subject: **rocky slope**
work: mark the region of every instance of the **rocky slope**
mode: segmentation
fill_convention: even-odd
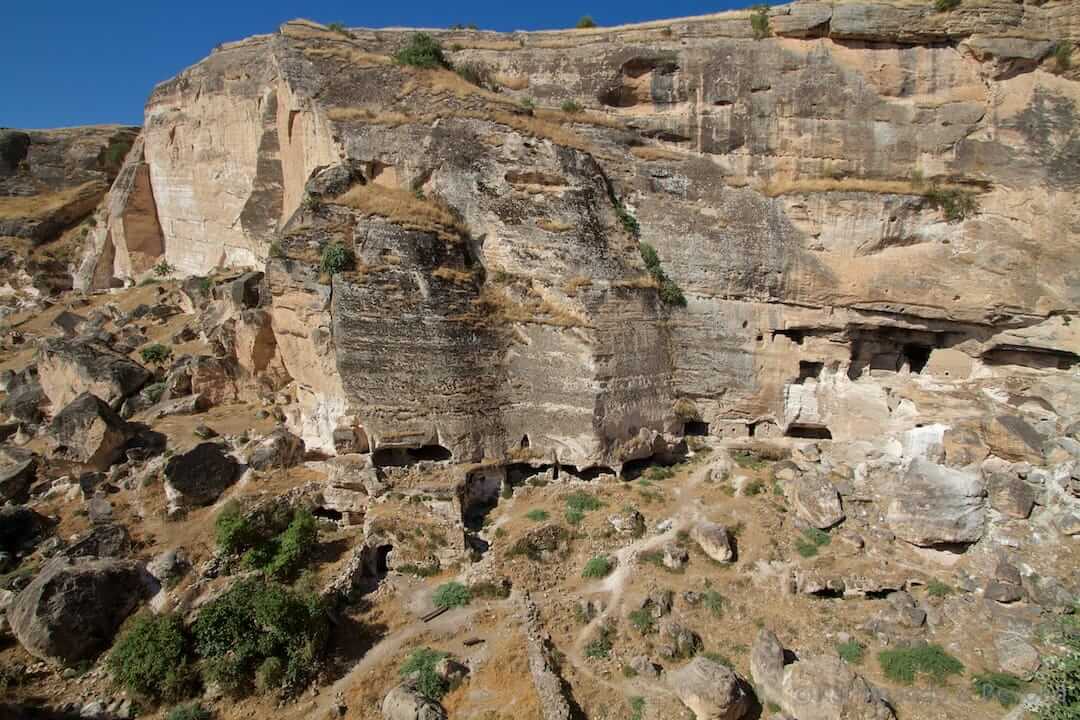
[[[942,687],[907,684],[876,657],[860,666],[852,653],[929,642],[960,658],[968,673],[1004,672],[1028,682],[1060,648],[1057,630],[1075,605],[1080,527],[1080,75],[1069,42],[1080,42],[1075,3],[965,0],[949,11],[916,2],[813,2],[621,27],[530,33],[431,31],[457,72],[394,62],[414,31],[333,28],[294,20],[275,33],[227,44],[152,92],[143,129],[58,131],[59,137],[130,142],[113,167],[89,167],[83,141],[15,158],[22,134],[0,138],[0,186],[17,195],[96,187],[89,206],[43,218],[0,197],[0,233],[82,248],[66,267],[78,291],[13,307],[3,345],[5,436],[0,483],[16,533],[3,541],[5,603],[24,700],[91,704],[109,690],[102,662],[75,686],[59,667],[95,660],[136,607],[174,612],[197,638],[199,608],[228,595],[245,569],[286,567],[222,539],[221,518],[240,511],[278,549],[304,507],[315,513],[319,541],[298,588],[314,589],[333,610],[327,661],[278,683],[290,699],[310,684],[321,696],[289,705],[286,714],[398,718],[543,716],[711,717],[954,717],[997,712],[965,679]],[[270,711],[273,692],[240,701],[224,696],[200,654],[203,698],[226,717]],[[422,644],[453,654],[437,666],[443,699],[397,667]],[[454,579],[473,589],[474,603],[428,621],[434,586]],[[164,706],[134,692],[96,709],[107,715]],[[92,616],[93,638],[61,647],[80,611]]]

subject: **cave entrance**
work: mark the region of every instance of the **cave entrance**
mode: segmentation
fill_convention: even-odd
[[[388,562],[388,558],[393,549],[391,544],[381,545],[376,547],[372,560],[371,573],[375,578],[380,580],[386,577],[389,571]]]
[[[372,461],[376,466],[385,467],[404,467],[426,461],[433,462],[441,462],[451,460],[453,456],[450,450],[440,445],[432,444],[413,448],[399,447],[378,448],[372,455]]]
[[[902,364],[906,364],[911,372],[918,374],[922,372],[928,361],[933,348],[929,346],[917,344],[905,344],[902,349]]]
[[[818,379],[824,368],[824,363],[813,361],[799,361],[799,374],[795,384],[803,384],[807,379]]]
[[[701,421],[693,420],[684,422],[683,435],[686,436],[708,436],[710,429],[709,423]]]
[[[789,426],[785,434],[788,437],[806,439],[818,439],[831,440],[832,436],[831,432],[826,426],[819,425],[795,423]]]

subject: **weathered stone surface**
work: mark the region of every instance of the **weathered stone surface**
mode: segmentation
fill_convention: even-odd
[[[21,503],[27,500],[29,488],[36,479],[38,466],[38,458],[32,451],[5,445],[0,445],[0,505],[9,502]]]
[[[91,393],[117,410],[124,399],[138,391],[151,377],[150,372],[134,361],[100,342],[89,339],[49,339],[41,345],[38,366],[39,381],[54,410],[58,411],[83,393]]]
[[[668,685],[684,704],[694,713],[695,717],[704,720],[738,720],[746,714],[751,704],[744,681],[729,668],[703,656],[698,656],[682,668],[668,673],[667,678]]]
[[[99,470],[105,470],[120,458],[127,443],[134,435],[133,429],[102,400],[89,392],[84,392],[64,407],[53,419],[49,427],[49,436],[53,455],[74,462],[81,463]]]
[[[18,421],[34,424],[39,424],[43,420],[42,407],[46,402],[46,397],[38,379],[37,367],[31,366],[13,374],[6,389],[7,394],[0,406],[0,410],[8,416]]]
[[[825,478],[816,473],[801,473],[791,485],[791,498],[799,517],[814,527],[821,529],[827,529],[843,521],[845,517],[840,496],[835,486]]]
[[[110,645],[114,634],[121,624],[147,594],[145,574],[137,563],[115,560],[80,560],[76,564],[60,557],[44,567],[37,576],[17,597],[8,615],[14,634],[26,650],[40,659],[67,665],[91,659]]]
[[[985,428],[985,439],[993,454],[1010,461],[1040,464],[1044,461],[1043,450],[1044,438],[1021,417],[1009,415],[1000,415],[987,420]]]
[[[276,468],[287,468],[295,466],[303,460],[305,450],[304,441],[284,428],[278,428],[257,443],[248,458],[248,465],[257,470],[270,470]]]
[[[416,690],[406,683],[393,687],[383,699],[381,709],[384,720],[444,720],[447,716],[443,708],[436,702],[426,699]]]
[[[723,563],[733,562],[736,556],[734,540],[728,528],[721,524],[709,522],[699,522],[690,530],[690,536],[699,546],[704,553],[715,561]]]
[[[952,469],[919,459],[912,461],[904,473],[890,489],[890,499],[885,519],[890,528],[899,537],[912,544],[922,546],[975,542],[983,535],[985,516],[985,486],[978,475]]]
[[[751,675],[762,700],[776,703],[786,712],[802,720],[834,720],[839,717],[853,720],[894,720],[895,714],[878,689],[868,682],[837,656],[819,656],[788,661],[783,647],[771,630],[763,629],[758,634],[751,651]]]
[[[173,456],[165,465],[165,489],[171,505],[176,508],[208,505],[216,501],[225,490],[235,482],[239,466],[235,459],[225,453],[220,446],[214,443],[203,442],[185,453]]]
[[[0,551],[11,553],[32,548],[40,541],[49,526],[49,522],[44,517],[34,510],[23,505],[16,505],[8,504],[0,507]]]

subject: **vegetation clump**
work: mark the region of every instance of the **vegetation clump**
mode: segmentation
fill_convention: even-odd
[[[640,608],[629,613],[629,620],[642,635],[647,635],[655,632],[656,626],[656,622],[651,612],[648,608]]]
[[[449,69],[450,65],[444,55],[441,44],[429,34],[421,32],[412,35],[408,43],[394,54],[394,58],[400,64],[426,69],[439,68]]]
[[[858,665],[862,663],[865,649],[863,645],[856,640],[853,639],[836,645],[836,649],[839,655],[846,663]]]
[[[1056,43],[1053,49],[1052,54],[1054,59],[1056,71],[1060,73],[1069,70],[1072,66],[1072,55],[1074,48],[1073,42],[1067,40],[1063,40]]]
[[[355,262],[355,256],[352,250],[339,243],[334,243],[326,246],[322,252],[320,262],[320,270],[328,275],[332,276],[336,274],[352,268]]]
[[[960,6],[962,0],[934,0],[934,8],[938,13],[948,12]]]
[[[1065,652],[1059,656],[1047,658],[1037,676],[1037,680],[1043,686],[1043,702],[1034,713],[1036,720],[1075,720],[1080,717],[1080,615],[1075,608],[1073,613],[1062,619],[1053,640],[1065,647]]]
[[[583,107],[576,101],[571,99],[563,102],[560,107],[563,112],[570,114],[576,114],[583,111]]]
[[[582,574],[582,578],[602,578],[607,576],[611,571],[613,567],[609,558],[605,556],[595,556],[588,561],[583,569]]]
[[[942,598],[952,594],[953,588],[945,583],[935,579],[931,579],[927,584],[927,592],[931,597]]]
[[[154,343],[144,348],[140,351],[140,355],[143,361],[148,364],[159,365],[165,362],[171,357],[172,353],[171,348],[159,343]]]
[[[177,706],[171,709],[166,716],[166,720],[210,720],[212,713],[197,702],[193,702]]]
[[[605,625],[599,629],[596,637],[587,644],[584,649],[586,657],[596,659],[604,659],[608,658],[613,647],[613,643],[612,638],[613,632],[610,626]]]
[[[801,557],[808,558],[813,557],[817,555],[820,548],[828,545],[831,541],[830,535],[826,532],[819,529],[810,527],[805,529],[800,537],[796,539],[796,550]]]
[[[404,679],[411,679],[415,684],[417,691],[426,698],[437,701],[450,690],[449,683],[436,672],[436,667],[440,661],[448,656],[446,652],[437,651],[427,647],[421,647],[413,650],[402,665],[399,671],[400,676]]]
[[[438,608],[445,608],[449,609],[457,607],[462,607],[469,604],[472,598],[469,588],[459,582],[451,581],[436,588],[432,597],[433,604]]]
[[[175,267],[163,259],[158,264],[153,267],[153,272],[156,277],[165,277],[170,275],[175,272]]]
[[[548,520],[549,514],[547,511],[540,509],[534,509],[526,512],[526,518],[534,522],[542,522]]]
[[[586,29],[593,28],[597,27],[597,24],[591,16],[585,15],[580,18],[577,22],[575,27],[578,29]]]
[[[976,694],[986,700],[994,699],[1003,707],[1008,708],[1016,705],[1020,698],[1019,692],[1023,690],[1024,684],[1021,679],[1008,673],[996,672],[987,672],[975,675],[973,679],[973,688]]]
[[[768,5],[759,5],[753,6],[750,20],[753,34],[755,39],[759,40],[767,37],[771,34],[768,10]]]
[[[969,192],[958,189],[944,189],[932,183],[928,189],[924,191],[923,195],[931,206],[942,211],[948,222],[957,222],[977,213],[978,205],[974,193]]]
[[[268,576],[280,579],[292,579],[305,565],[318,544],[318,530],[315,518],[306,508],[291,510],[280,506],[246,515],[239,503],[230,500],[221,510],[215,520],[215,536],[219,551],[228,556],[239,556],[244,568],[259,570]]]
[[[190,660],[189,642],[180,617],[168,614],[159,616],[143,615],[137,616],[117,641],[107,661],[107,666],[114,679],[129,692],[152,701],[175,701],[187,696],[193,690],[197,676]]]
[[[650,244],[642,242],[640,246],[640,253],[648,271],[659,285],[659,291],[660,299],[666,304],[684,307],[688,304],[680,286],[667,276],[661,265],[659,257],[655,249]]]
[[[936,684],[942,684],[952,675],[958,675],[964,673],[964,666],[959,660],[945,652],[939,644],[922,644],[909,647],[884,650],[878,654],[879,663],[885,676],[896,683],[912,684],[920,674],[927,676]]]

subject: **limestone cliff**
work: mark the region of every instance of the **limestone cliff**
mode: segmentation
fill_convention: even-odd
[[[265,269],[273,350],[291,378],[298,403],[293,419],[311,446],[332,450],[340,437],[361,438],[374,449],[451,454],[456,461],[494,460],[615,468],[664,451],[685,432],[868,439],[915,428],[915,413],[882,382],[859,383],[867,375],[922,373],[949,384],[991,376],[1001,364],[1068,369],[1076,364],[1080,335],[1072,321],[1080,304],[1080,76],[1054,56],[1058,41],[1080,39],[1074,3],[983,0],[938,13],[929,3],[800,2],[773,8],[759,39],[748,11],[603,29],[531,33],[434,31],[462,75],[395,64],[391,58],[412,33],[392,30],[337,31],[299,20],[275,33],[232,43],[155,89],[147,105],[145,128],[105,203],[108,220],[95,230],[78,280],[89,288],[137,277],[163,258],[185,276],[227,266]],[[639,253],[639,240],[656,248],[664,271],[685,293],[686,305],[664,302]],[[354,250],[356,265],[331,277],[319,270],[319,254],[332,242]],[[934,413],[931,392],[919,410]]]

